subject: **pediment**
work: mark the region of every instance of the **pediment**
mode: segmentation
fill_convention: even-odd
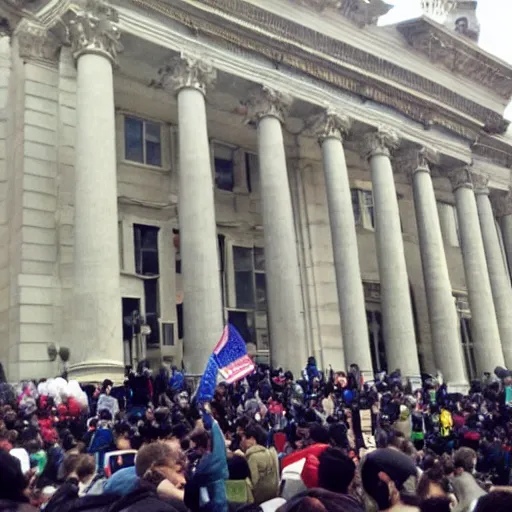
[[[454,73],[461,74],[491,90],[508,100],[512,97],[512,67],[499,59],[484,51],[472,40],[446,28],[428,17],[423,17],[406,21],[397,25],[397,29],[414,49],[428,57],[431,61],[444,67]]]

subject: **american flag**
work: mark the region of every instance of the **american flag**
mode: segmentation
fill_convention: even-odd
[[[255,367],[254,363],[247,353],[246,343],[233,325],[229,324],[224,327],[222,336],[213,351],[213,356],[223,379],[229,384],[233,383],[249,375],[254,371]]]

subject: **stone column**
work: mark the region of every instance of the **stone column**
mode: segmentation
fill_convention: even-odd
[[[411,175],[423,273],[434,353],[437,367],[443,373],[444,381],[449,384],[450,388],[462,392],[467,392],[468,386],[460,337],[460,324],[453,297],[444,246],[434,189],[430,172],[429,159],[434,156],[424,149],[411,151],[407,156],[406,170]]]
[[[504,360],[494,304],[479,220],[471,173],[467,167],[453,171],[449,175],[455,196],[467,290],[471,312],[471,327],[478,373],[493,372],[496,366],[504,366]]]
[[[357,239],[348,174],[343,145],[343,138],[350,128],[350,120],[346,117],[327,111],[321,122],[319,133],[319,142],[322,149],[324,173],[333,249],[335,270],[345,359],[347,364],[357,364],[366,379],[373,379],[374,375],[370,349],[363,288],[360,269]]]
[[[512,316],[509,311],[512,304],[512,288],[507,272],[498,233],[493,209],[489,198],[488,177],[480,175],[473,175],[478,214],[489,276],[503,354],[507,366],[512,368]]]
[[[272,365],[291,370],[297,378],[306,364],[308,356],[306,346],[302,308],[301,285],[292,207],[281,124],[292,99],[270,89],[264,87],[250,97],[249,108],[252,116],[258,121],[258,142],[265,252],[266,276],[271,344]]]
[[[400,368],[402,375],[416,379],[420,376],[420,371],[410,293],[409,283],[406,265],[397,197],[392,166],[390,159],[390,151],[398,147],[399,141],[396,133],[381,129],[376,132],[366,134],[364,144],[364,153],[370,164],[372,178],[375,220],[375,233],[381,290],[381,305],[388,366],[389,372]]]
[[[502,233],[504,247],[507,259],[510,276],[512,273],[512,191],[507,193],[495,194],[493,198],[496,214],[498,218]]]
[[[161,77],[162,85],[177,94],[179,125],[179,211],[180,245],[184,298],[184,357],[186,370],[189,375],[201,375],[213,350],[221,335],[223,326],[222,301],[219,275],[218,247],[215,214],[214,193],[206,115],[205,96],[207,87],[213,85],[216,78],[216,72],[211,65],[195,58],[179,57],[171,63]]]
[[[95,3],[90,10],[80,11],[70,23],[70,32],[73,52],[77,65],[77,78],[75,188],[74,245],[73,272],[74,276],[73,305],[70,376],[81,380],[122,379],[124,375],[118,234],[116,147],[113,78],[113,65],[120,47],[116,13],[113,9]]]

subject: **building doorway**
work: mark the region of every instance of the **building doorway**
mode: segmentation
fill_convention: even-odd
[[[141,360],[143,357],[140,340],[140,328],[141,324],[140,315],[140,299],[136,298],[130,298],[122,297],[123,337],[124,361],[126,365],[135,365],[137,361]]]

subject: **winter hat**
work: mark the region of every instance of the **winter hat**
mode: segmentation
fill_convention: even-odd
[[[388,492],[387,487],[378,476],[380,472],[386,473],[394,483],[399,492],[404,495],[415,494],[416,479],[418,475],[417,469],[411,458],[397,450],[385,448],[386,449],[378,449],[368,454],[362,462],[361,475],[362,484],[366,493],[377,502],[380,508],[383,508],[382,499],[388,497]],[[382,489],[384,485],[387,489]],[[414,489],[409,488],[413,485]]]

